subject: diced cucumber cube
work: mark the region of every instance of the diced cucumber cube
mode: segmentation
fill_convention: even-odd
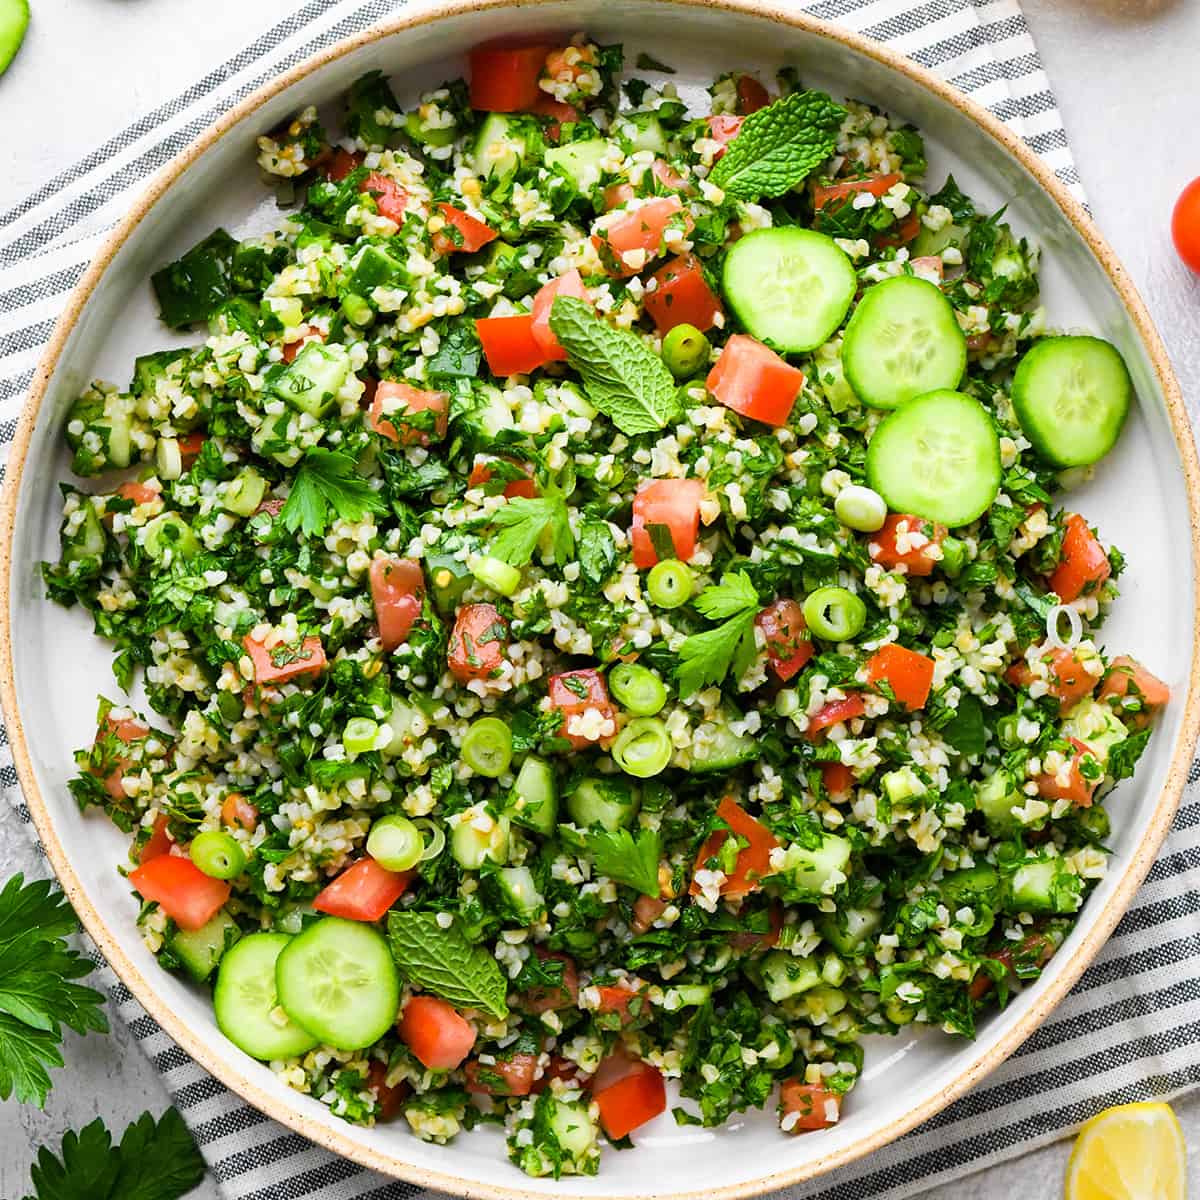
[[[291,363],[272,379],[270,386],[272,392],[296,408],[320,417],[330,408],[350,372],[349,358],[345,350],[337,345],[325,345],[315,340],[308,340]]]
[[[603,139],[592,139],[585,141],[574,142],[549,149],[545,155],[546,167],[559,170],[572,179],[581,193],[586,193],[600,181],[602,172],[600,163],[613,152],[611,143]]]
[[[195,930],[177,930],[172,937],[169,947],[180,960],[190,977],[197,982],[204,982],[218,965],[223,955],[241,936],[241,932],[235,921],[224,909],[220,909],[206,924]]]
[[[572,821],[582,827],[599,827],[610,832],[629,826],[635,817],[638,806],[637,796],[631,784],[621,777],[590,776],[581,781],[567,799],[567,809]]]
[[[497,885],[511,909],[514,917],[522,924],[528,925],[539,919],[545,910],[546,903],[544,897],[538,888],[529,869],[523,866],[501,868],[496,874]]]
[[[811,958],[799,958],[783,951],[772,951],[764,958],[761,969],[763,983],[770,999],[777,1003],[810,990],[822,982],[817,962]]]
[[[547,761],[531,755],[526,758],[517,775],[510,798],[508,810],[512,820],[521,826],[546,836],[553,834],[557,822],[558,810],[557,784],[554,769]]]

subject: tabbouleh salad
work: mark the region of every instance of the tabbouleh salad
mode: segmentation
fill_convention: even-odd
[[[1107,865],[1105,793],[1132,772],[1168,689],[1138,663],[1097,644],[1124,559],[1058,498],[1115,444],[1132,397],[1124,361],[1107,341],[1052,332],[1038,300],[1037,249],[947,181],[929,184],[921,133],[870,106],[805,89],[794,71],[717,78],[708,113],[687,112],[666,65],[640,56],[641,77],[622,77],[621,47],[571,43],[477,48],[468,72],[404,110],[379,72],[349,89],[336,139],[313,108],[259,139],[258,165],[279,191],[279,228],[241,241],[220,229],[152,278],[166,325],[202,334],[138,359],[127,391],[96,381],[74,404],[66,429],[77,475],[107,481],[99,492],[63,485],[62,560],[43,569],[51,597],[90,610],[122,690],[142,681],[153,716],[107,698],[71,790],[129,832],[140,932],[163,966],[211,987],[218,1025],[238,1047],[352,1123],[402,1119],[417,1137],[441,1143],[484,1121],[504,1125],[510,1159],[533,1176],[597,1172],[603,1140],[622,1145],[677,1095],[674,1120],[711,1126],[770,1103],[790,1135],[833,1125],[860,1075],[863,1037],[926,1022],[960,1038],[1041,972]]]

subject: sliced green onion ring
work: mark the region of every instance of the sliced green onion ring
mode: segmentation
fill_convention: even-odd
[[[232,880],[242,873],[246,862],[246,854],[239,842],[231,835],[220,831],[211,830],[198,833],[190,844],[189,855],[193,863],[203,874],[218,880]]]
[[[507,723],[497,717],[483,717],[473,722],[464,737],[461,748],[461,757],[474,772],[489,778],[497,778],[507,771],[512,761],[513,747],[512,733]]]
[[[412,823],[425,835],[425,846],[419,861],[428,861],[438,856],[446,846],[446,836],[443,827],[429,818],[419,818]]]
[[[802,604],[805,623],[815,636],[828,641],[843,642],[854,638],[864,627],[866,620],[866,604],[856,595],[843,587],[827,586],[818,589],[809,595]]]
[[[366,848],[369,855],[385,869],[398,872],[410,870],[420,861],[424,846],[424,841],[418,828],[412,821],[400,814],[389,814],[375,820],[367,837]]]
[[[668,764],[673,753],[673,744],[665,723],[654,717],[639,717],[632,721],[621,731],[612,747],[612,756],[625,773],[638,778],[649,778],[662,772]]]
[[[657,563],[651,570],[647,578],[647,589],[650,602],[660,608],[674,609],[687,602],[694,590],[694,580],[690,568],[684,563],[676,559],[669,559]]]
[[[647,668],[633,663],[618,663],[609,671],[608,684],[613,696],[622,707],[638,716],[652,716],[658,713],[666,703],[667,691],[660,678]]]

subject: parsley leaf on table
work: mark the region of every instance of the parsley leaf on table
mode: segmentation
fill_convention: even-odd
[[[317,536],[323,533],[330,523],[330,508],[336,518],[351,522],[360,520],[368,513],[382,514],[387,511],[384,501],[358,474],[354,460],[345,453],[315,447],[307,452],[300,464],[289,495],[280,515],[284,528],[293,533],[299,527],[306,536]]]
[[[544,531],[549,527],[556,563],[570,562],[574,548],[574,540],[571,532],[566,505],[561,495],[548,495],[535,498],[518,497],[507,501],[491,518],[491,523],[499,530],[488,545],[488,554],[514,566],[524,566],[530,561]]]
[[[47,1069],[64,1065],[59,1049],[64,1025],[81,1034],[91,1031],[107,1032],[107,1024],[102,1011],[103,998],[99,992],[74,982],[94,969],[92,962],[68,946],[64,938],[78,927],[74,915],[62,894],[52,891],[48,881],[25,882],[20,873],[9,880],[0,893],[0,1100],[15,1094],[19,1102],[43,1105],[51,1084]]]
[[[58,1156],[43,1146],[31,1171],[31,1181],[36,1193],[24,1200],[178,1200],[199,1184],[205,1173],[204,1163],[177,1109],[168,1109],[157,1123],[148,1111],[126,1129],[119,1146],[114,1146],[109,1132],[99,1117],[78,1133],[65,1133]]]
[[[757,613],[759,597],[748,575],[740,571],[727,573],[718,584],[706,589],[697,596],[693,603],[707,618],[724,620],[722,625],[687,637],[679,648],[679,662],[675,673],[680,695],[683,699],[708,685],[720,683],[733,667],[735,675],[740,675],[752,664],[756,651],[754,636],[754,619]]]
[[[624,434],[633,435],[660,430],[683,414],[674,381],[663,361],[633,333],[612,327],[598,317],[589,304],[576,298],[559,296],[553,303],[550,319],[551,328],[567,352],[570,364],[581,376],[589,399]]]
[[[814,90],[792,93],[746,117],[721,159],[714,165],[709,177],[712,183],[738,199],[751,200],[782,195],[801,182],[836,151],[837,133],[847,111],[825,94]]]
[[[646,895],[657,898],[660,892],[658,873],[661,854],[661,845],[658,833],[652,830],[640,830],[636,838],[626,828],[614,832],[590,831],[586,834],[587,847],[597,872],[617,882],[629,885]]]

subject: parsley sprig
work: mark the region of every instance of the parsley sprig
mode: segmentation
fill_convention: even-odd
[[[755,657],[754,619],[759,607],[759,596],[748,574],[743,571],[726,572],[718,584],[707,588],[696,597],[692,604],[706,617],[724,622],[715,628],[687,637],[679,648],[679,662],[675,673],[680,696],[685,698],[706,686],[720,683],[732,669],[737,677],[749,668]]]
[[[355,460],[345,453],[318,448],[308,450],[300,464],[288,498],[280,514],[284,527],[291,532],[301,529],[306,536],[320,536],[330,524],[330,509],[338,519],[350,522],[361,521],[367,513],[384,514],[388,510],[383,500],[358,473]]]
[[[523,566],[529,563],[545,531],[549,530],[550,543],[556,563],[563,564],[571,560],[575,548],[565,500],[559,493],[535,498],[518,497],[507,501],[491,518],[491,524],[497,531],[488,545],[488,554],[514,566]]]
[[[613,832],[593,830],[586,834],[587,846],[597,872],[619,883],[626,884],[651,897],[657,897],[660,892],[658,872],[662,852],[659,834],[654,830],[641,829],[635,838],[626,828]]]

